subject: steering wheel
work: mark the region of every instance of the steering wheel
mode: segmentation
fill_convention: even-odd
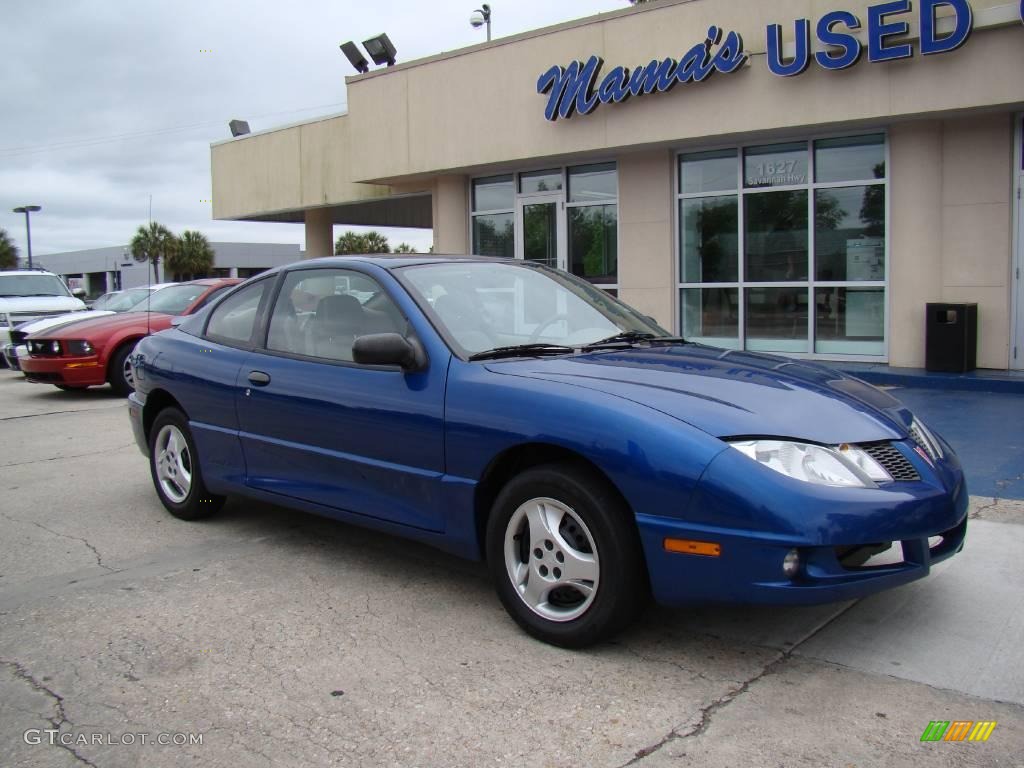
[[[546,328],[560,320],[564,319],[568,320],[569,318],[568,314],[564,312],[560,312],[547,318],[538,324],[528,339],[528,343],[535,343],[540,337]]]

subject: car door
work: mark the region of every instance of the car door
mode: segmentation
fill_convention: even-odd
[[[170,336],[175,342],[166,346],[160,367],[173,376],[173,391],[187,414],[202,462],[205,479],[212,488],[222,483],[239,484],[244,478],[244,464],[237,435],[238,425],[236,411],[240,372],[246,359],[250,357],[261,311],[265,311],[275,280],[269,276],[245,286],[215,306],[205,324],[205,331],[187,332],[188,320],[178,326],[184,332]]]
[[[358,270],[319,267],[286,272],[268,319],[265,347],[248,358],[240,371],[237,407],[248,485],[254,489],[433,531],[443,530],[443,511],[438,500],[443,467],[443,409],[447,361],[431,360],[424,372],[406,372],[396,367],[358,365],[352,358],[352,343],[360,335],[393,331],[408,336],[413,333],[406,317],[378,280]]]

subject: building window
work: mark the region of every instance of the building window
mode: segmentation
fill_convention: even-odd
[[[472,191],[472,251],[478,255],[510,258],[514,257],[514,226],[515,190],[512,174],[474,179]]]
[[[473,179],[471,185],[471,232],[473,253],[486,256],[519,257],[564,269],[613,293],[617,287],[618,223],[618,189],[616,163],[609,162],[562,168],[551,168]],[[516,242],[517,230],[522,238],[521,244]]]
[[[683,336],[726,348],[813,355],[882,357],[885,353],[887,199],[886,140],[883,134],[751,146],[679,155],[678,189],[680,322]]]
[[[567,203],[569,234],[568,240],[569,254],[568,265],[571,273],[596,284],[612,285],[617,283],[617,203],[618,197],[617,172],[615,162],[568,168],[568,198]]]

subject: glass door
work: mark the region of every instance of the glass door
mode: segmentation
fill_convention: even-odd
[[[563,270],[567,270],[567,257],[564,194],[523,197],[517,200],[516,233],[516,254],[517,258],[543,263],[551,267]]]

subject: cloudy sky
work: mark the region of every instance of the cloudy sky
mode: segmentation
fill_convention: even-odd
[[[345,77],[352,71],[337,45],[387,31],[402,62],[484,41],[484,29],[474,30],[467,21],[476,0],[292,0],[34,0],[30,2],[4,2],[0,15],[0,100],[0,228],[7,230],[25,256],[24,218],[10,209],[27,203],[44,206],[32,219],[34,255],[126,243],[148,217],[151,194],[153,218],[176,231],[197,228],[214,241],[304,243],[303,226],[213,221],[210,215],[209,143],[229,137],[227,122],[233,118],[247,119],[254,131],[346,109]],[[494,38],[628,6],[628,0],[493,0]],[[432,241],[428,230],[385,230],[393,245],[403,241],[425,249]]]

